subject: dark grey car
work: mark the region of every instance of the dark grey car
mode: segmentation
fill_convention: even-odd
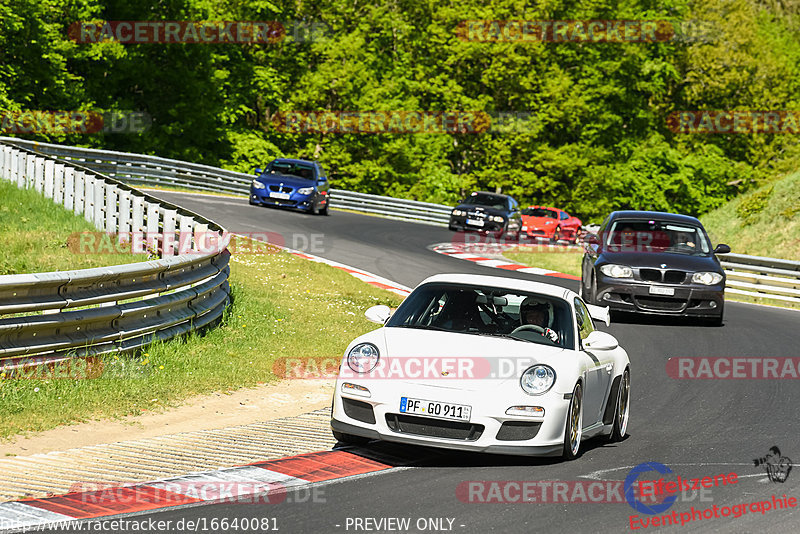
[[[716,325],[723,324],[725,274],[715,254],[731,252],[728,245],[720,244],[713,248],[706,232],[699,220],[691,216],[647,211],[618,211],[609,215],[596,234],[587,236],[582,264],[581,293],[586,302],[609,307],[613,310],[631,311],[639,313],[693,316],[703,318]]]
[[[503,194],[475,191],[452,210],[448,228],[453,231],[471,231],[492,234],[498,237],[508,235],[513,239],[518,240],[522,225],[522,220],[518,202],[512,197]]]

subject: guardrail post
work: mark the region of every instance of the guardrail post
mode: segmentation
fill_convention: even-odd
[[[181,215],[180,220],[179,227],[178,254],[186,254],[193,250],[193,233],[195,221],[193,217],[189,216]]]
[[[63,205],[64,199],[64,177],[65,165],[57,163],[54,166],[53,191],[53,200],[55,203]]]
[[[18,188],[23,189],[25,188],[27,159],[27,154],[21,151],[18,155],[17,186]]]
[[[19,166],[18,159],[20,152],[18,149],[12,149],[11,151],[9,164],[9,171],[4,178],[16,184]]]
[[[84,207],[83,211],[85,220],[88,222],[94,222],[94,218],[95,214],[94,210],[95,202],[95,188],[94,177],[91,175],[85,175],[84,180]]]
[[[63,202],[64,207],[69,210],[74,210],[75,177],[74,174],[75,170],[72,166],[64,168],[64,189],[63,193],[64,197]]]
[[[4,145],[2,148],[2,164],[0,164],[0,168],[2,175],[4,179],[9,179],[10,171],[10,159],[11,155],[12,147],[8,145]]]
[[[157,253],[160,249],[161,238],[159,240],[159,208],[158,204],[150,202],[145,202],[146,214],[146,240],[148,249],[154,253]]]
[[[114,185],[105,183],[105,181],[103,182],[106,194],[105,199],[106,199],[105,220],[105,231],[108,233],[117,233],[117,206],[118,188]]]
[[[120,243],[129,241],[130,237],[131,227],[130,223],[131,219],[131,193],[128,191],[121,191],[119,194],[119,217],[118,228],[119,236],[118,240]]]
[[[85,171],[77,170],[73,168],[74,176],[74,197],[73,201],[74,209],[74,214],[77,215],[84,213],[85,206],[84,202],[85,190]]]
[[[145,252],[145,242],[143,233],[144,229],[144,198],[139,196],[132,196],[132,207],[131,211],[132,215],[131,224],[131,233],[132,253],[141,253]]]
[[[161,253],[161,257],[166,257],[173,256],[175,252],[176,222],[177,222],[177,210],[166,210],[163,213],[164,217],[163,222],[163,229]]]
[[[35,168],[36,156],[32,154],[28,154],[26,157],[26,167],[25,188],[28,189],[33,188],[35,183]]]
[[[34,187],[37,192],[42,193],[44,189],[45,161],[46,161],[44,157],[40,157],[36,156],[34,164]]]
[[[101,230],[105,230],[105,181],[101,178],[96,176],[93,177],[94,187],[94,213],[93,220],[95,227]]]
[[[54,192],[54,170],[55,162],[47,158],[44,162],[44,196],[52,200]]]

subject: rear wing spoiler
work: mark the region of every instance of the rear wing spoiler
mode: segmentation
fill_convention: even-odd
[[[595,320],[604,322],[606,326],[610,326],[610,307],[604,307],[588,304],[586,304],[588,310],[591,317]]]

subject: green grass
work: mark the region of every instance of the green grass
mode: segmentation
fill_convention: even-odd
[[[97,233],[97,229],[85,220],[32,190],[22,190],[4,180],[0,180],[0,244],[2,251],[0,258],[0,275],[56,271],[89,268],[129,263],[146,260],[148,255],[133,255],[129,253],[110,253],[106,252],[86,254],[78,253],[81,232]]]
[[[136,357],[124,355],[105,357],[101,376],[91,379],[0,379],[0,439],[29,431],[41,431],[65,424],[95,419],[114,418],[174,405],[191,396],[248,387],[275,380],[273,365],[280,357],[302,358],[307,357],[340,358],[347,344],[355,337],[377,327],[365,319],[363,312],[374,304],[398,305],[402,298],[389,292],[374,288],[338,269],[281,252],[265,254],[237,254],[232,257],[231,282],[235,303],[229,309],[222,324],[202,336],[195,334],[184,339],[153,345]]]
[[[700,217],[714,244],[721,243],[729,244],[735,253],[799,260],[800,256],[800,171],[771,182],[754,191],[738,197],[717,209]]]
[[[515,262],[535,267],[552,270],[563,273],[581,276],[581,268],[582,250],[570,249],[566,249],[563,251],[542,251],[537,247],[530,247],[520,246],[506,251],[502,254],[508,259]]]

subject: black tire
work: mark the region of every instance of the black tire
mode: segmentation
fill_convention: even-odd
[[[611,433],[608,437],[609,442],[619,442],[626,436],[630,407],[630,376],[629,369],[625,368],[616,393],[616,399],[614,399],[614,416]]]
[[[597,304],[596,293],[597,291],[596,276],[593,270],[590,276],[590,286],[587,291],[584,299],[586,303],[595,305]]]
[[[572,460],[576,458],[580,455],[580,444],[582,436],[582,388],[579,382],[574,388],[567,415],[565,427],[564,443],[562,457],[566,460]]]
[[[334,437],[338,442],[349,445],[363,445],[369,442],[371,439],[360,436],[357,436],[340,432],[334,430],[332,432]]]
[[[327,203],[325,207],[320,209],[318,213],[323,216],[327,216],[329,215],[329,211]]]

